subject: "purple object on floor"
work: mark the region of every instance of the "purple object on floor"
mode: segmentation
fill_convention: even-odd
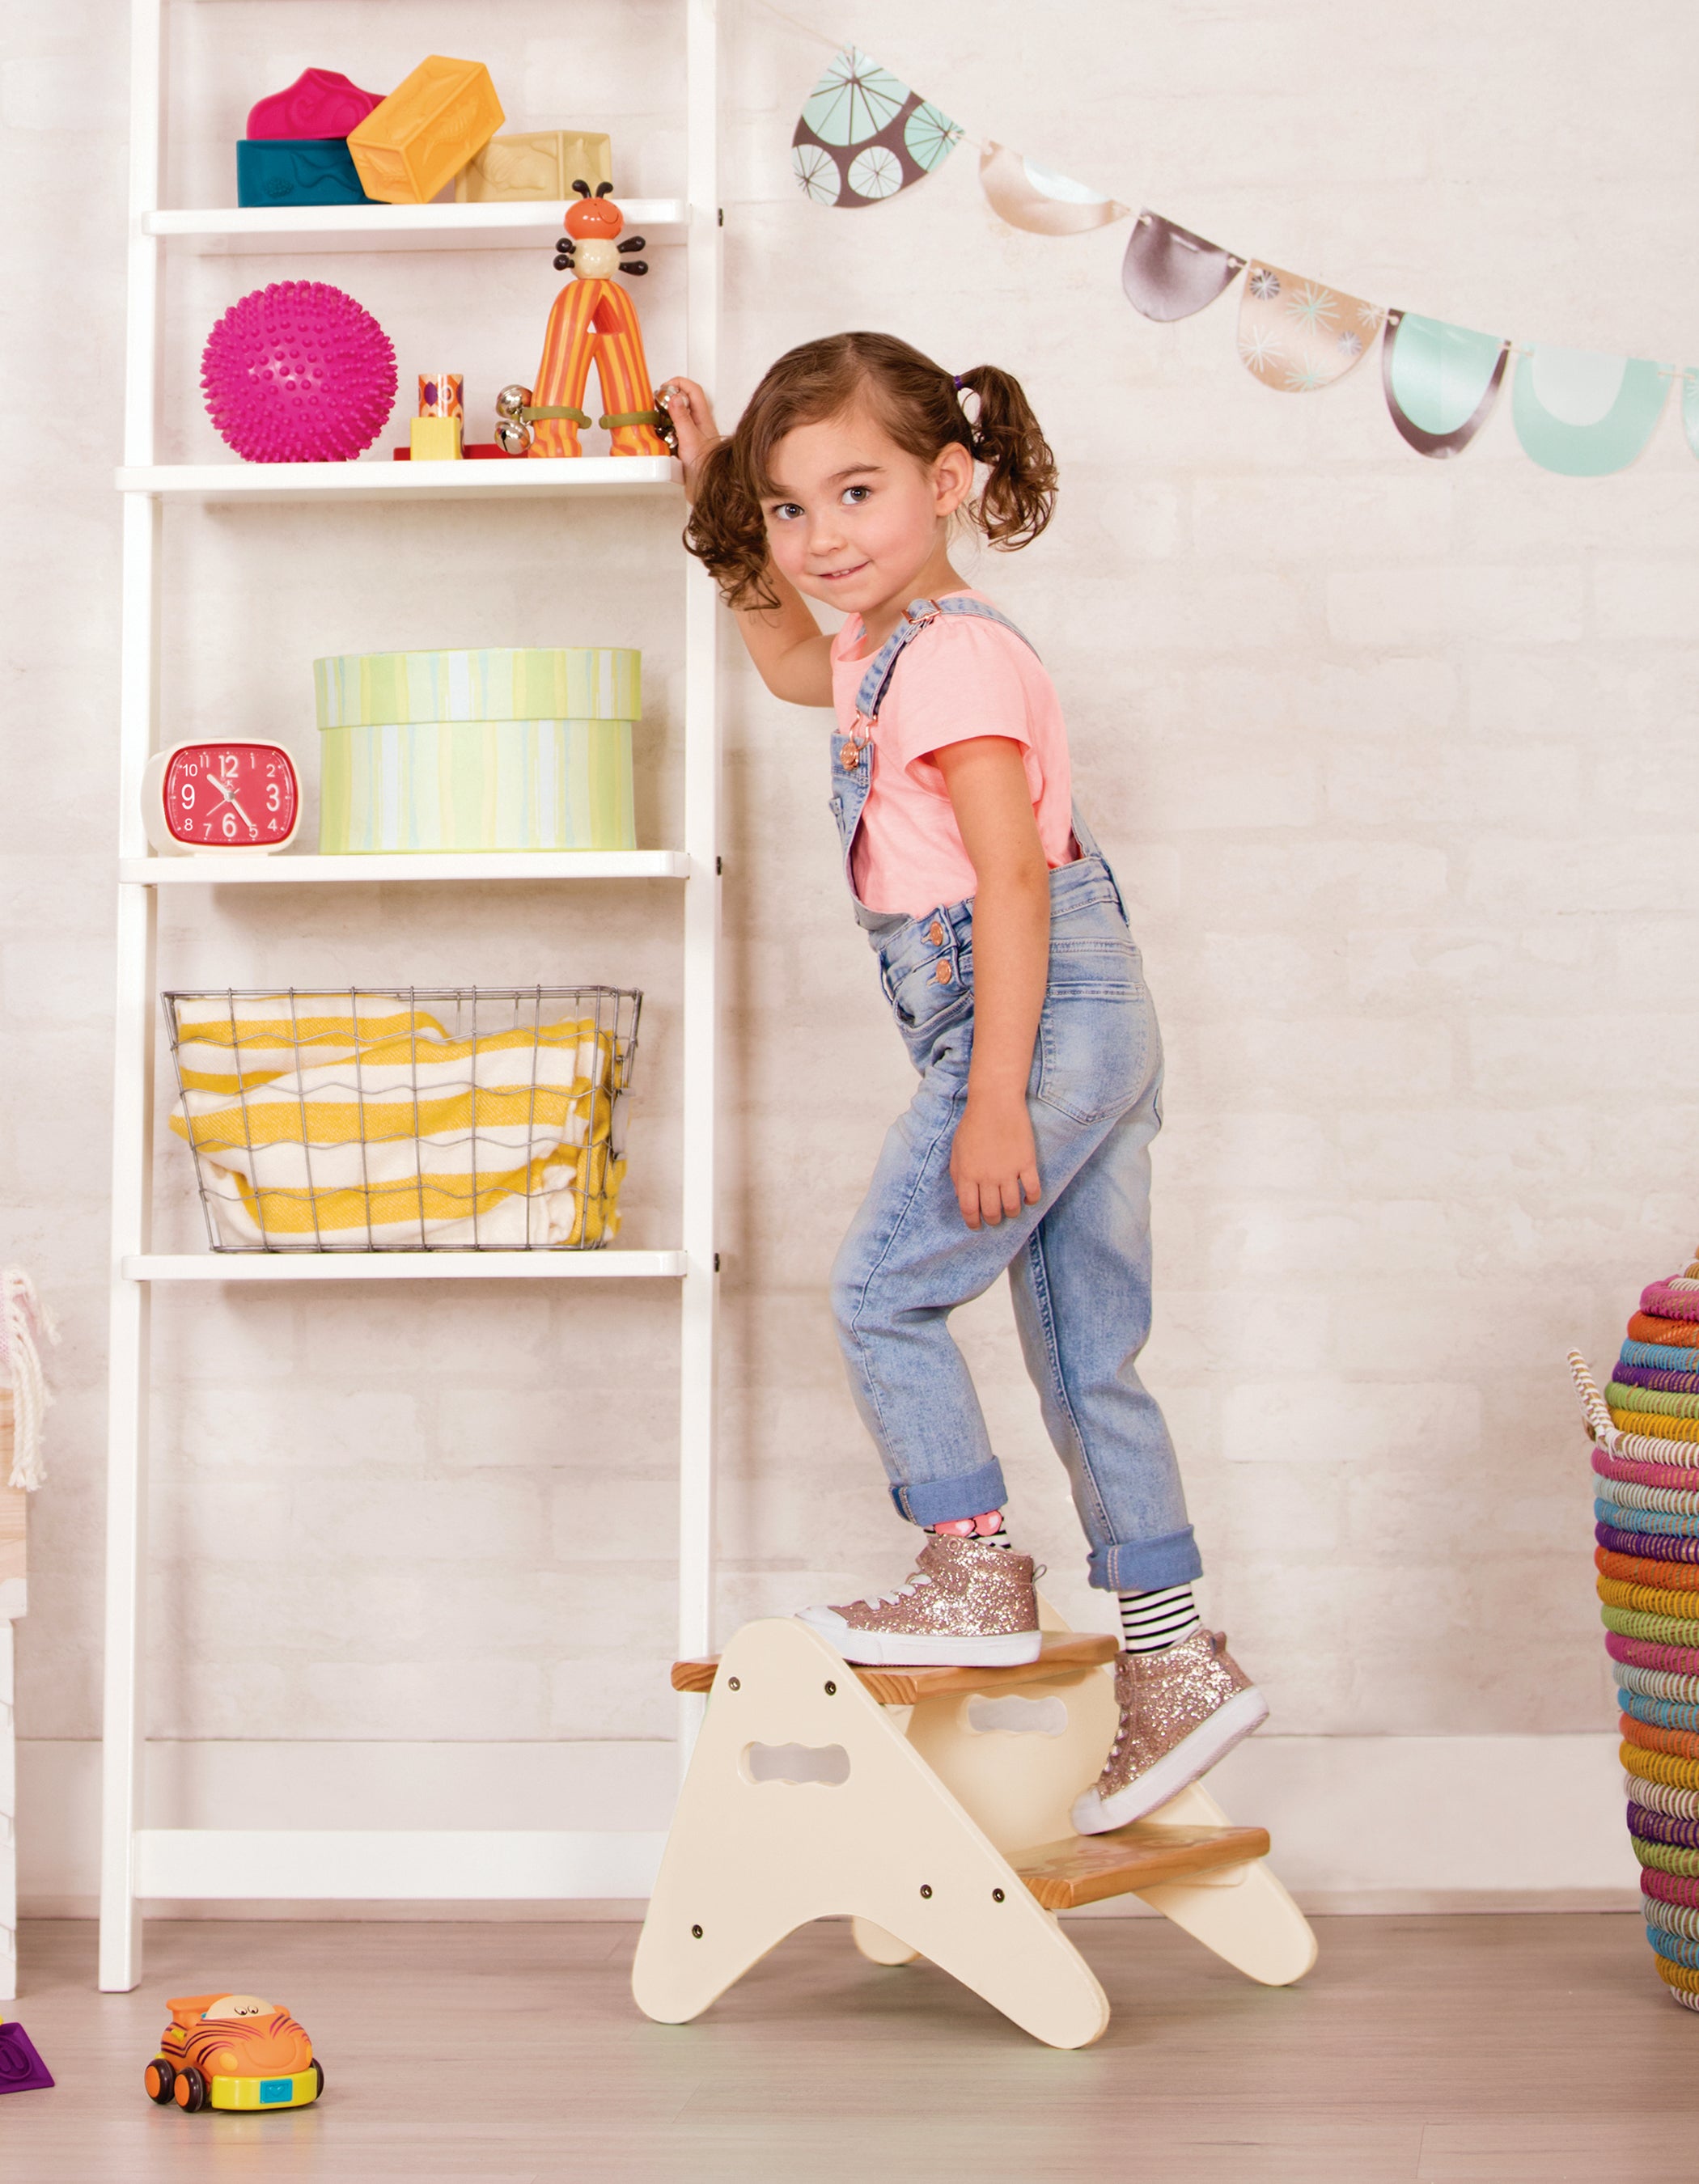
[[[51,2088],[55,2081],[22,2026],[15,2022],[0,2022],[0,2095],[35,2088]]]

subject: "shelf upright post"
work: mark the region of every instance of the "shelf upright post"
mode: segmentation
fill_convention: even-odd
[[[125,1279],[123,1260],[148,1249],[151,1214],[156,890],[120,884],[116,890],[116,988],[112,1243],[109,1276],[109,1363],[99,1987],[109,1992],[134,1989],[142,1977],[142,1934],[134,1858],[142,1811],[145,1725],[141,1711],[148,1471],[149,1285]],[[157,209],[159,198],[164,25],[163,0],[131,0],[131,26],[124,463],[132,467],[154,461],[159,242],[143,232],[144,216]],[[153,744],[156,705],[159,510],[154,496],[131,493],[124,496],[120,710],[120,855],[143,855],[141,779]]]
[[[682,1286],[680,1357],[678,1657],[699,1657],[712,1650],[714,1469],[716,1418],[716,1144],[718,977],[721,907],[719,840],[720,755],[717,681],[718,604],[712,578],[693,560],[685,573],[684,848],[690,864],[684,889],[682,1027],[682,1244],[688,1266]],[[687,354],[688,375],[716,393],[721,259],[718,162],[716,0],[687,0]],[[702,1700],[685,1695],[679,1702],[680,1765],[687,1762],[702,1713]]]

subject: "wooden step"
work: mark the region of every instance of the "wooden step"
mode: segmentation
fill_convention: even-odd
[[[854,1667],[853,1671],[870,1694],[882,1704],[911,1705],[924,1698],[961,1692],[990,1693],[1056,1678],[1114,1659],[1118,1649],[1117,1641],[1110,1635],[1044,1632],[1039,1659],[1030,1663],[1000,1668],[932,1667]],[[682,1692],[708,1692],[718,1668],[718,1658],[675,1661],[670,1675],[673,1688]]]
[[[1166,1825],[1145,1819],[1109,1834],[1076,1836],[1010,1853],[1010,1862],[1039,1903],[1053,1912],[1179,1880],[1210,1869],[1241,1864],[1267,1855],[1271,1840],[1264,1829],[1245,1826]]]

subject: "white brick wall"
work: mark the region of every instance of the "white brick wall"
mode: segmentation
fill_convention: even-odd
[[[1507,405],[1462,460],[1427,465],[1384,418],[1373,358],[1337,389],[1288,398],[1252,384],[1234,354],[1234,298],[1177,327],[1140,321],[1118,288],[1124,230],[1062,242],[1010,234],[987,213],[964,148],[936,181],[877,211],[808,208],[788,179],[788,142],[822,53],[755,9],[728,10],[726,185],[732,410],[788,343],[846,323],[888,326],[960,369],[988,358],[1021,372],[1064,458],[1053,532],[974,571],[1032,633],[1062,688],[1082,797],[1126,884],[1170,1046],[1150,1379],[1171,1407],[1207,1560],[1210,1603],[1295,1734],[1517,1734],[1607,1724],[1582,1451],[1560,1359],[1573,1340],[1604,1360],[1645,1280],[1697,1237],[1694,659],[1698,471],[1672,417],[1626,476],[1563,481],[1515,448]],[[525,1739],[666,1735],[671,1649],[670,1301],[433,1286],[431,1294],[238,1293],[160,1301],[154,1598],[168,1669],[149,1679],[159,1735]],[[1689,92],[1699,32],[1678,0],[1648,0],[1626,37],[1579,0],[1468,24],[1436,0],[1368,42],[1345,0],[1250,0],[1214,14],[1095,1],[1036,47],[1016,1],[814,10],[984,133],[1228,242],[1377,299],[1534,337],[1699,362],[1693,285],[1673,278],[1699,181]],[[31,1614],[19,1637],[20,1719],[41,1739],[97,1729],[123,153],[110,6],[19,12],[5,34],[0,145],[13,203],[75,171],[51,220],[6,235],[19,307],[74,330],[16,362],[1,430],[14,482],[0,899],[3,1252],[34,1272],[62,1314]],[[905,1537],[841,1384],[822,1295],[905,1068],[839,895],[816,720],[788,714],[729,670],[724,1613],[786,1608],[821,1587],[889,1575]],[[172,510],[166,524],[166,725],[236,717],[315,753],[305,665],[315,653],[443,640],[638,642],[649,691],[639,822],[647,841],[674,838],[678,669],[674,510]],[[676,1192],[676,909],[635,887],[593,900],[376,889],[167,905],[162,948],[173,981],[630,978],[651,997],[633,1121],[631,1237],[669,1235]],[[495,387],[532,365],[551,288],[525,255],[276,263],[174,258],[166,444],[217,453],[192,387],[204,328],[246,286],[326,272],[374,308],[397,339],[404,384],[437,365],[460,368],[479,428]],[[331,50],[302,47],[292,10],[183,10],[177,66],[203,103],[173,170],[181,202],[225,194],[230,145],[253,98],[311,61],[397,78],[421,51],[469,49],[463,8],[340,11]],[[671,93],[669,0],[624,8],[616,50],[563,39],[543,0],[505,0],[493,66],[511,124],[607,120],[627,188],[678,184],[678,143],[643,114]],[[964,1315],[1017,1521],[1064,1607],[1100,1613],[1000,1301]],[[666,252],[643,298],[657,373],[676,364],[680,290]],[[166,1234],[194,1240],[175,1145],[159,1167]]]

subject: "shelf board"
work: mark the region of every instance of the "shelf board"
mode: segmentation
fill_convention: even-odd
[[[538,493],[620,494],[671,492],[682,483],[682,467],[671,458],[593,456],[411,463],[392,461],[387,445],[388,428],[382,455],[348,462],[248,464],[235,460],[119,468],[114,476],[118,490],[179,499],[298,500],[328,494],[359,501],[423,497],[515,499]]]
[[[392,882],[606,880],[645,878],[682,879],[688,876],[690,860],[682,850],[443,853],[354,855],[258,855],[244,852],[122,859],[118,870],[121,883],[141,885],[304,884],[311,883],[365,884]]]
[[[853,1666],[853,1673],[878,1703],[908,1707],[925,1699],[955,1693],[991,1694],[1072,1675],[1115,1659],[1119,1642],[1111,1635],[1045,1631],[1041,1635],[1039,1655],[1033,1663],[993,1668],[919,1665],[889,1667]],[[707,1694],[712,1689],[719,1667],[718,1657],[674,1661],[671,1671],[671,1685],[678,1692]]]
[[[560,235],[565,201],[550,199],[469,203],[451,203],[162,209],[142,215],[142,234],[184,242],[209,255],[270,253],[548,248]],[[683,241],[691,215],[685,200],[621,198],[627,232],[643,237],[645,249]]]
[[[348,1252],[213,1252],[128,1255],[120,1262],[123,1279],[133,1281],[270,1281],[431,1279],[679,1279],[688,1271],[688,1255],[682,1250],[639,1250],[613,1247],[593,1251],[473,1251]]]

